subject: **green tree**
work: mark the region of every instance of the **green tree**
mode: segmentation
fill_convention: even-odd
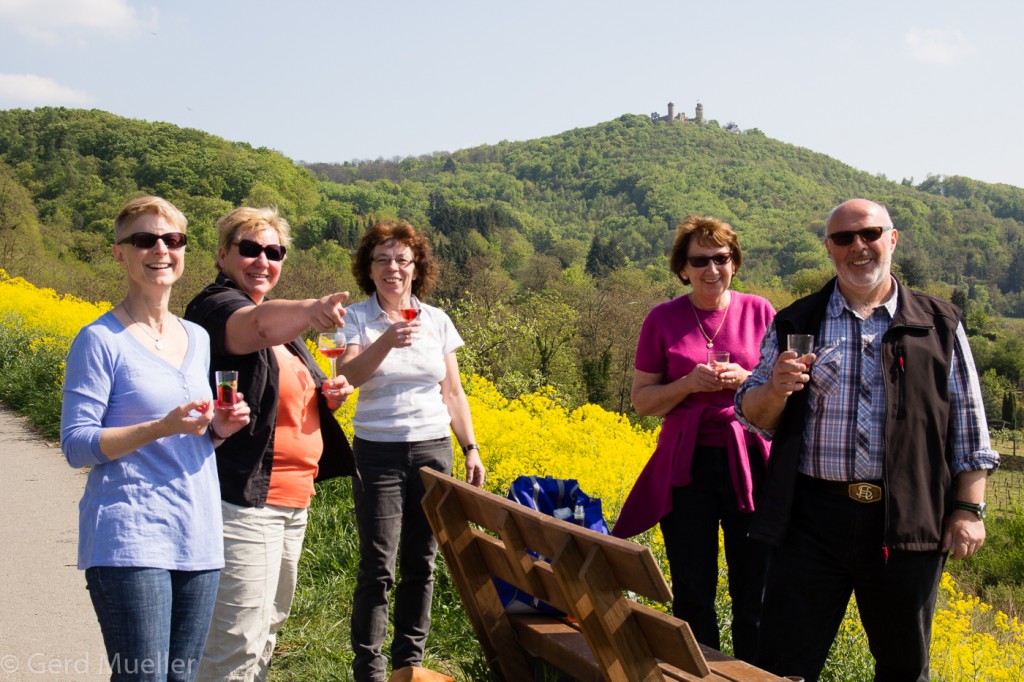
[[[38,251],[41,245],[36,210],[28,190],[19,183],[12,169],[0,161],[0,268],[11,274],[29,275],[31,271],[29,262]]]

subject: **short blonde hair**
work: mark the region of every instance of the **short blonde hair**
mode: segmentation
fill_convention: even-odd
[[[250,207],[239,207],[219,219],[216,223],[216,228],[218,232],[218,246],[226,251],[233,245],[240,234],[254,233],[269,229],[276,232],[282,245],[286,246],[290,245],[290,226],[286,219],[278,214],[277,208],[271,207],[258,208]]]
[[[138,197],[128,202],[120,211],[114,221],[114,227],[115,243],[123,238],[128,227],[141,216],[147,214],[154,214],[162,217],[170,223],[181,232],[185,232],[187,228],[187,219],[183,213],[170,202],[160,197],[146,195]]]

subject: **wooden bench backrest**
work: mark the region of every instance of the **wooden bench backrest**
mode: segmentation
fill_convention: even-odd
[[[660,602],[671,601],[672,594],[649,548],[558,520],[424,467],[421,472],[427,489],[422,503],[489,663],[511,681],[533,679],[529,663],[490,578],[497,577],[571,615],[577,622],[601,673],[608,680],[667,680],[658,661],[670,664],[686,674],[673,679],[729,679],[712,673],[686,622],[625,597],[623,590]]]

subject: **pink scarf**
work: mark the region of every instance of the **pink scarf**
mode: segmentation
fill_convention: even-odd
[[[612,535],[623,538],[631,537],[651,528],[672,510],[672,488],[687,486],[691,481],[691,464],[701,424],[721,423],[725,426],[728,434],[726,446],[731,478],[741,511],[750,512],[754,511],[753,486],[747,449],[753,447],[767,464],[769,452],[767,442],[758,435],[746,432],[736,419],[733,407],[719,407],[704,403],[680,405],[667,415],[663,423],[657,447],[632,488],[612,531]]]

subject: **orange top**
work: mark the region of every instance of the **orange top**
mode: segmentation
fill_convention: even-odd
[[[267,500],[268,505],[296,508],[307,508],[314,493],[313,481],[318,470],[318,464],[323,448],[317,399],[317,388],[313,377],[299,358],[293,355],[283,346],[275,346],[273,350],[279,365],[279,386],[278,409],[274,437],[274,456]]]

